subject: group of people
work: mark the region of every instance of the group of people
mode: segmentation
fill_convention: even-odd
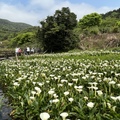
[[[17,56],[21,56],[22,52],[21,48],[17,47],[15,49],[15,53]]]
[[[22,52],[22,49],[20,47],[16,47],[15,49],[15,53],[17,56],[21,56],[21,54],[28,55],[35,53],[35,52],[34,48],[29,49],[31,48],[30,47],[26,47]]]

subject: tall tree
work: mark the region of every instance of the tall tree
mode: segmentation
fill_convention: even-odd
[[[55,14],[52,16],[48,16],[46,19],[46,20],[40,22],[41,24],[41,29],[40,33],[42,37],[42,39],[41,37],[42,41],[44,49],[45,50],[47,50],[47,52],[54,52],[65,51],[70,49],[74,47],[76,42],[76,37],[73,33],[72,31],[73,29],[77,24],[76,15],[73,13],[69,11],[71,10],[67,7],[63,7],[62,10],[56,10]]]

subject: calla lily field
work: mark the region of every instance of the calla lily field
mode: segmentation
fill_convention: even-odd
[[[9,100],[9,104],[12,108],[12,112],[10,114],[13,120],[120,120],[120,52],[104,51],[85,51],[81,52],[49,54],[42,54],[36,55],[22,56],[17,60],[15,59],[11,60],[7,60],[1,61],[0,66],[0,80],[1,86],[6,96]]]

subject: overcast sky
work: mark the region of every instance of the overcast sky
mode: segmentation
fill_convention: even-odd
[[[63,7],[69,7],[71,11],[75,13],[77,16],[78,21],[81,18],[85,15],[95,12],[100,13],[105,13],[112,10],[120,8],[120,0],[0,0],[0,18],[5,19],[7,19],[14,22],[22,22],[30,24],[34,26],[39,25],[39,21],[46,19],[46,18],[48,15],[52,15],[54,14],[56,10],[60,9]]]

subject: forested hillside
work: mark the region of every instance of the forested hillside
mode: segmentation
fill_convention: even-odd
[[[107,13],[106,14],[102,14],[92,13],[88,15],[86,15],[81,19],[78,21],[78,25],[74,30],[74,31],[79,37],[78,48],[83,49],[107,49],[117,47],[117,48],[120,47],[120,9],[116,10],[114,10]]]
[[[120,7],[119,9],[108,12],[106,14],[102,14],[103,18],[110,17],[118,18],[120,21]]]
[[[14,33],[15,35],[15,33],[28,28],[33,27],[31,25],[23,23],[12,22],[4,19],[0,19],[0,41],[2,41],[8,39],[8,38],[11,33]]]

